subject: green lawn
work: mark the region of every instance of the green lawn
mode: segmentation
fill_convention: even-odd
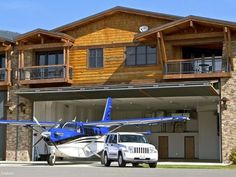
[[[236,170],[236,165],[219,166],[202,165],[158,165],[157,168],[173,168],[177,169],[175,168],[184,169],[229,169]]]

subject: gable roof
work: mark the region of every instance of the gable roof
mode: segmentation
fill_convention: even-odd
[[[38,29],[33,30],[26,33],[20,35],[15,38],[16,41],[18,41],[29,37],[37,34],[43,34],[49,36],[58,38],[62,38],[72,41],[74,41],[74,38],[64,33],[56,32],[43,29],[38,28]]]
[[[138,39],[158,32],[163,31],[172,27],[177,26],[184,23],[191,21],[201,22],[204,23],[218,26],[222,26],[222,27],[226,26],[231,28],[235,28],[236,30],[236,22],[233,22],[221,20],[216,19],[208,18],[197,16],[196,16],[191,15],[184,18],[168,23],[151,29],[145,32],[141,33],[135,35],[135,39],[137,40]]]
[[[141,10],[137,9],[130,8],[118,6],[117,5],[116,7],[109,9],[82,19],[73,22],[59,27],[52,30],[52,31],[56,31],[60,32],[71,29],[71,28],[85,24],[89,22],[94,21],[119,12],[125,12],[125,13],[141,15],[151,17],[163,19],[169,20],[171,21],[176,20],[181,18],[183,17],[172,15],[166,14],[154,12]]]
[[[14,38],[20,34],[18,33],[4,30],[0,30],[0,41],[3,42],[10,42],[10,43],[14,42]]]

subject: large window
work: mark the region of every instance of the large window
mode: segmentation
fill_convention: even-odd
[[[157,63],[156,47],[146,46],[134,46],[130,47],[127,47],[126,50],[126,65],[128,66],[145,65],[152,65]]]
[[[103,67],[103,49],[101,48],[97,48],[95,49],[89,49],[89,68],[98,68]]]
[[[36,55],[36,64],[37,66],[50,65],[54,65],[63,64],[64,62],[64,58],[63,51],[52,51],[50,52],[37,52]]]
[[[0,54],[0,68],[5,68],[5,55],[4,54]]]

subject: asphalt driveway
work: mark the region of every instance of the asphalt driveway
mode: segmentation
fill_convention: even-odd
[[[63,177],[67,176],[74,177],[124,177],[182,177],[232,177],[236,176],[236,170],[211,169],[166,169],[158,168],[154,169],[146,168],[134,168],[130,166],[124,168],[120,168],[114,163],[112,167],[104,167],[97,163],[70,164],[62,163],[58,164],[55,166],[47,166],[46,163],[31,163],[17,164],[0,164],[0,177],[59,177]]]

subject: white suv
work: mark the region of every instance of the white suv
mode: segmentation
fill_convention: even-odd
[[[134,167],[135,166],[136,166],[140,163],[145,163],[149,164],[149,167],[154,168],[156,167],[158,159],[158,153],[156,149],[153,145],[149,144],[143,134],[135,133],[121,132],[117,132],[119,133],[112,133],[108,134],[105,140],[104,150],[103,153],[102,158],[102,162],[106,166],[110,166],[111,162],[116,161],[118,161],[118,163],[120,167],[124,167],[127,163],[132,163]]]

